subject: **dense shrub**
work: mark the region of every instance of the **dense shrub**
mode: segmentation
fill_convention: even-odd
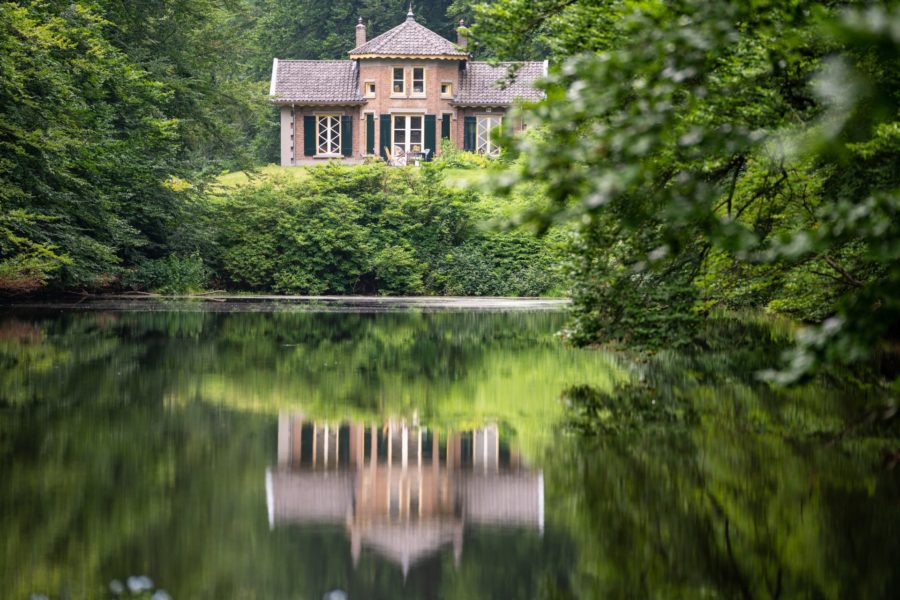
[[[125,283],[135,288],[145,289],[164,294],[181,294],[197,292],[206,288],[209,278],[209,273],[201,257],[194,255],[186,257],[180,257],[174,254],[162,259],[144,261],[133,271],[125,276]]]
[[[225,192],[210,202],[211,220],[218,230],[217,248],[206,258],[223,286],[232,289],[310,294],[334,293],[338,294],[445,295],[540,295],[559,292],[563,284],[555,268],[555,236],[539,239],[526,230],[500,231],[483,228],[482,223],[500,215],[503,203],[469,191],[453,190],[444,185],[442,173],[452,163],[442,162],[421,168],[390,168],[380,164],[353,166],[328,165],[308,169],[306,177],[265,177]]]

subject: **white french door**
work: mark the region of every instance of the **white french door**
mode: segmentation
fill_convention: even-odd
[[[319,115],[317,121],[317,154],[327,156],[340,154],[340,150],[341,124],[340,115]]]
[[[491,131],[500,126],[502,121],[501,116],[478,116],[477,120],[476,137],[476,151],[480,153],[491,155],[495,155],[499,153],[500,149],[496,139],[492,139]]]
[[[423,151],[423,125],[424,117],[421,115],[394,115],[392,132],[393,138],[393,147],[401,149],[406,154]]]

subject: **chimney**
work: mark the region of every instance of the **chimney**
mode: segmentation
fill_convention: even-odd
[[[364,25],[362,17],[359,17],[358,22],[356,26],[356,47],[358,48],[366,43],[366,26]]]
[[[467,47],[467,37],[465,33],[465,24],[464,19],[460,19],[459,24],[457,31],[457,45],[464,49]]]

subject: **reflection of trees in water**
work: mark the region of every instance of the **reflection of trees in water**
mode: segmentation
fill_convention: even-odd
[[[817,443],[805,444],[773,434],[736,431],[719,423],[705,423],[691,430],[614,433],[591,439],[576,439],[542,464],[547,478],[548,522],[564,522],[576,540],[580,556],[576,579],[583,597],[771,597],[894,598],[900,584],[895,558],[900,544],[900,520],[895,509],[900,487],[895,477],[873,468],[872,453],[851,449],[828,449]],[[576,510],[554,513],[560,502]]]
[[[895,476],[880,468],[880,452],[898,439],[897,420],[870,423],[837,443],[830,443],[860,414],[884,401],[884,396],[831,374],[793,389],[776,389],[757,379],[786,341],[758,324],[730,321],[710,330],[706,352],[695,354],[664,352],[633,368],[635,377],[609,391],[578,385],[567,390],[568,426],[581,434],[549,454],[543,467],[547,477],[549,507],[556,492],[577,505],[577,511],[547,517],[567,520],[580,549],[580,590],[591,590],[582,597],[778,597],[875,598],[896,596],[900,587],[900,573],[893,558],[900,549],[900,520],[895,509],[900,486]]]
[[[573,554],[564,536],[532,526],[464,528],[465,544],[457,566],[452,553],[428,554],[404,577],[401,569],[386,562],[383,554],[363,551],[356,565],[352,559],[344,521],[305,528],[281,527],[269,530],[262,474],[276,453],[278,425],[274,418],[230,411],[203,403],[171,407],[101,403],[73,411],[61,406],[0,419],[0,457],[4,465],[4,485],[0,487],[0,588],[12,598],[65,590],[73,597],[90,597],[103,593],[111,579],[144,572],[176,598],[285,597],[320,597],[325,590],[340,588],[362,598],[431,598],[438,592],[452,598],[492,597],[533,598],[542,581],[564,578]],[[459,463],[470,478],[521,474],[534,480],[513,452],[487,429],[483,445],[472,432],[460,434]],[[446,471],[448,433],[438,436],[442,471]],[[350,450],[349,439],[329,447],[335,461]],[[407,449],[407,482],[412,462],[418,464],[418,454]],[[415,503],[397,504],[397,518]],[[434,439],[427,431],[421,438],[424,448]],[[395,446],[390,452],[402,460],[402,450]],[[475,462],[478,450],[486,462]],[[430,457],[422,450],[423,464]],[[424,492],[418,501],[425,508]]]
[[[252,593],[265,597],[316,596],[338,587],[358,597],[432,597],[435,589],[448,590],[447,597],[503,596],[514,573],[521,592],[506,597],[530,598],[541,580],[562,578],[570,561],[545,561],[546,552],[571,554],[561,536],[527,528],[465,530],[466,545],[457,569],[451,556],[429,555],[404,579],[401,569],[390,569],[378,554],[364,552],[354,567],[343,527],[269,532],[260,477],[273,452],[276,427],[272,419],[227,408],[256,394],[271,412],[277,391],[294,400],[317,399],[313,408],[379,414],[385,403],[398,402],[383,392],[394,390],[404,406],[444,414],[443,423],[480,421],[475,404],[483,400],[503,417],[497,430],[522,436],[530,425],[521,415],[536,415],[538,426],[547,426],[546,405],[528,403],[560,385],[534,386],[545,378],[535,365],[555,370],[557,379],[569,372],[558,364],[564,357],[550,337],[558,325],[560,315],[437,314],[360,315],[148,313],[83,312],[62,314],[20,311],[0,321],[0,372],[2,401],[21,408],[0,415],[0,458],[6,466],[0,497],[0,538],[4,539],[0,587],[15,597],[66,589],[74,597],[101,594],[111,579],[144,572],[176,598],[238,597]],[[287,388],[265,388],[276,380]]]
[[[43,331],[39,343],[0,342],[0,378],[10,382],[0,390],[0,401],[34,404],[68,403],[73,406],[100,401],[181,404],[201,400],[230,407],[272,412],[302,403],[303,410],[318,417],[370,419],[389,414],[409,415],[415,410],[426,421],[462,424],[490,418],[518,435],[533,438],[527,445],[536,448],[560,413],[557,397],[568,382],[592,383],[602,388],[624,374],[609,354],[579,351],[562,347],[554,337],[565,316],[551,313],[419,313],[365,314],[339,313],[70,312],[59,315],[45,311],[19,311],[14,318]],[[43,361],[28,359],[28,353],[45,356]]]
[[[170,387],[205,374],[241,377],[255,373],[284,374],[311,387],[334,383],[335,374],[354,386],[338,390],[362,402],[367,390],[383,381],[414,381],[458,380],[477,368],[490,352],[523,352],[555,344],[552,335],[562,323],[562,315],[549,313],[415,313],[381,314],[285,313],[123,312],[78,312],[59,315],[45,311],[18,311],[14,317],[0,321],[0,376],[7,375],[17,379],[0,393],[30,396],[30,401],[53,400],[62,386],[83,396],[90,396],[82,387],[111,384],[123,387],[136,382],[121,377],[123,368],[146,383],[150,378],[164,378]],[[29,359],[26,353],[47,355],[42,363]],[[91,370],[92,362],[115,361],[115,365],[100,363],[97,370]],[[21,338],[21,328],[26,328],[35,335]]]
[[[889,403],[890,394],[881,384],[877,375],[832,371],[803,384],[788,388],[773,387],[762,380],[763,373],[775,364],[780,353],[790,342],[790,333],[758,318],[738,319],[719,318],[709,321],[703,341],[704,351],[688,352],[664,351],[630,366],[631,376],[611,388],[601,389],[589,385],[571,386],[564,393],[570,426],[584,433],[595,433],[632,430],[649,426],[695,425],[712,418],[722,420],[735,427],[782,432],[786,435],[834,437],[874,409]],[[870,427],[854,429],[857,434],[896,439],[900,434],[900,419],[870,420]]]
[[[16,597],[81,585],[92,594],[114,577],[145,572],[177,598],[232,597],[247,595],[320,597],[325,589],[346,589],[351,597],[434,597],[537,598],[748,596],[892,597],[898,595],[897,473],[880,470],[880,451],[896,441],[896,420],[860,428],[830,447],[825,443],[878,397],[831,377],[788,391],[773,390],[753,377],[780,344],[759,330],[727,329],[700,355],[663,353],[621,375],[620,361],[600,352],[563,353],[547,335],[559,325],[559,315],[212,315],[200,313],[71,313],[60,316],[19,312],[0,321],[0,401],[18,408],[0,413],[0,453],[5,483],[0,488],[0,588]],[[406,577],[376,552],[361,551],[355,567],[346,524],[268,528],[261,474],[278,456],[276,418],[233,410],[252,396],[269,415],[284,398],[309,408],[310,421],[343,411],[370,425],[392,408],[442,426],[437,456],[445,473],[448,432],[482,428],[485,413],[498,418],[498,470],[518,450],[544,475],[546,527],[467,527],[458,568],[451,551],[427,554]],[[576,382],[569,395],[570,419],[587,436],[557,431],[558,406],[539,401]],[[395,515],[413,514],[413,496],[398,489]],[[459,443],[472,457],[479,444],[462,436]],[[350,457],[348,440],[331,447]],[[505,439],[511,439],[509,457],[502,458]]]
[[[222,564],[193,559],[232,541],[225,520],[248,535],[241,521],[254,498],[243,482],[248,480],[245,464],[264,463],[265,449],[254,440],[265,421],[251,415],[223,415],[199,404],[172,412],[163,410],[155,403],[115,403],[111,398],[97,398],[97,403],[86,403],[76,410],[64,405],[0,415],[0,461],[4,464],[0,498],[0,588],[6,598],[28,598],[31,593],[44,593],[50,597],[101,598],[110,580],[144,572],[176,597],[204,597],[206,587],[227,579],[224,569],[235,567],[238,557],[225,552],[217,555]],[[215,490],[227,494],[220,499],[211,496]],[[222,486],[223,474],[233,484]]]

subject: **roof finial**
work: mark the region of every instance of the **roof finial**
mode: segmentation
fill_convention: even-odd
[[[412,3],[410,1],[409,8],[407,15],[407,20],[415,20],[415,16],[413,12]]]

